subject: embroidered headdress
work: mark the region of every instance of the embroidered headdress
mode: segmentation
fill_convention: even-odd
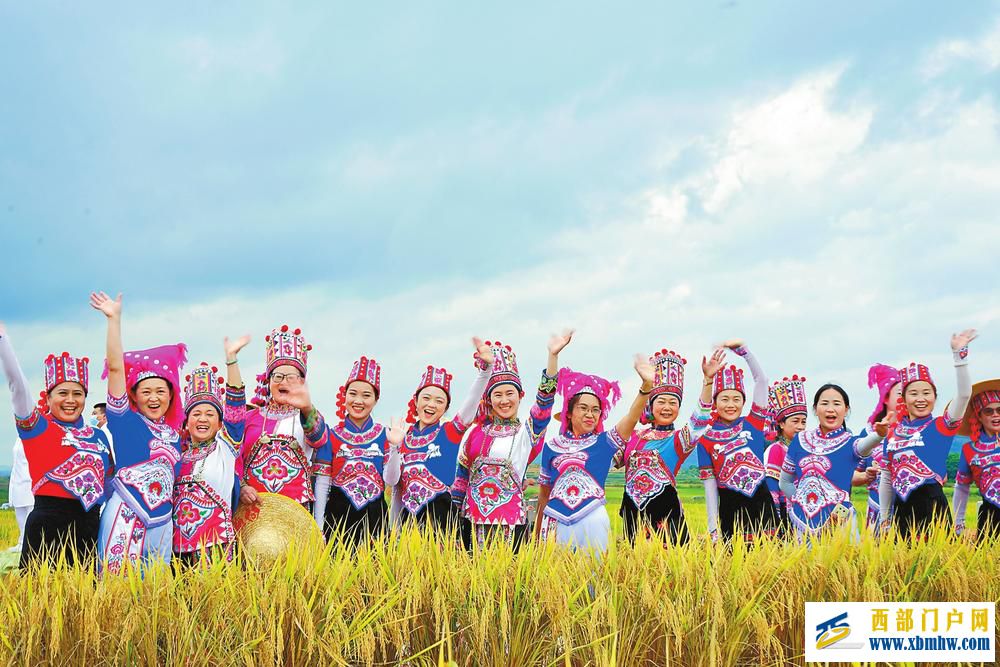
[[[433,386],[441,389],[445,392],[449,404],[451,396],[450,392],[452,376],[445,368],[437,368],[431,365],[428,365],[409,403],[408,408],[407,422],[411,423],[415,423],[416,419],[416,398],[423,389]]]
[[[769,387],[768,398],[768,439],[774,439],[778,436],[780,422],[796,414],[807,415],[808,405],[804,385],[806,378],[794,375],[790,378],[786,377],[774,383]]]
[[[729,390],[733,390],[737,391],[745,397],[745,391],[743,379],[744,371],[734,365],[729,365],[720,369],[715,376],[713,388],[713,401],[722,391]]]
[[[60,355],[49,355],[44,362],[44,373],[45,389],[47,393],[56,386],[64,382],[76,382],[82,385],[84,392],[88,393],[89,371],[88,366],[90,358],[84,357],[77,358],[70,356],[68,352],[64,352]]]
[[[868,384],[869,388],[877,388],[879,395],[878,403],[868,420],[868,424],[873,424],[884,408],[887,412],[896,406],[886,406],[887,398],[893,387],[900,382],[900,371],[893,367],[882,364],[876,364],[871,366],[868,372]]]
[[[123,358],[125,368],[126,384],[131,404],[135,407],[135,401],[132,393],[138,383],[149,378],[161,378],[167,382],[172,391],[171,404],[164,418],[166,423],[177,429],[182,425],[184,415],[179,373],[187,359],[187,345],[179,344],[161,346],[144,350],[125,352]],[[102,379],[106,379],[109,371],[106,361]]]
[[[570,427],[569,404],[574,397],[583,394],[591,394],[599,400],[601,408],[601,415],[594,432],[599,433],[603,431],[603,425],[611,410],[621,397],[621,391],[617,381],[609,381],[598,376],[575,372],[568,368],[562,368],[559,372],[557,391],[563,398],[563,413],[561,417],[561,433],[567,433]]]
[[[224,382],[222,378],[217,376],[218,367],[209,367],[207,362],[203,362],[185,377],[184,400],[184,410],[187,415],[197,404],[207,403],[216,408],[221,416],[223,412]]]
[[[265,356],[266,362],[265,371],[256,377],[257,385],[252,403],[258,406],[264,406],[270,397],[269,390],[269,381],[271,373],[278,367],[284,365],[290,365],[296,368],[305,377],[306,373],[308,352],[312,349],[312,345],[307,344],[299,329],[289,330],[289,325],[282,325],[271,332],[265,339]]]
[[[494,364],[480,403],[476,418],[478,422],[483,423],[488,419],[490,410],[490,394],[498,386],[502,384],[511,384],[516,388],[520,396],[524,395],[519,374],[516,355],[509,345],[505,345],[499,341],[486,341],[486,345],[491,347],[494,359]],[[488,366],[477,352],[473,354],[475,367],[484,371]]]
[[[342,420],[346,419],[346,390],[353,382],[362,381],[371,385],[374,390],[376,401],[379,397],[380,391],[381,368],[376,360],[363,356],[354,362],[352,369],[344,384],[340,387],[337,397],[338,417]]]

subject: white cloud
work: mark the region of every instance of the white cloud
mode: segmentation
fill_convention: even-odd
[[[689,397],[699,383],[698,357],[714,343],[732,336],[745,336],[771,375],[805,374],[812,383],[841,380],[855,399],[857,428],[869,400],[864,370],[873,361],[902,364],[916,358],[932,363],[946,395],[951,389],[947,336],[962,327],[977,326],[983,330],[972,356],[974,378],[1000,374],[1000,313],[993,297],[999,279],[993,218],[1000,207],[1000,140],[997,135],[1000,113],[992,96],[956,107],[918,101],[914,133],[872,143],[867,138],[877,111],[873,103],[843,103],[835,98],[843,66],[800,79],[786,90],[736,109],[724,124],[705,136],[681,138],[684,146],[706,146],[711,160],[670,183],[644,183],[615,210],[601,209],[574,230],[551,234],[540,228],[535,239],[485,238],[481,252],[515,253],[530,245],[544,249],[545,259],[531,269],[445,282],[426,275],[401,292],[383,297],[346,296],[338,285],[318,285],[242,298],[220,298],[189,304],[132,304],[126,299],[125,337],[128,348],[143,347],[184,339],[191,347],[191,362],[219,360],[222,336],[252,331],[256,340],[244,356],[248,376],[262,367],[262,338],[273,325],[300,326],[314,346],[309,375],[317,405],[332,417],[336,390],[355,357],[369,353],[384,364],[384,391],[377,414],[382,420],[402,412],[422,368],[428,363],[448,366],[456,376],[456,397],[471,379],[469,336],[499,337],[517,350],[525,383],[532,384],[543,364],[546,336],[564,326],[575,326],[579,334],[561,361],[572,367],[623,379],[627,392],[635,388],[630,355],[667,346],[687,355]],[[62,348],[101,357],[104,318],[81,308],[79,320],[67,325],[10,323],[19,353],[34,387],[39,385],[38,359]],[[662,149],[676,156],[676,144]]]
[[[945,41],[933,48],[925,58],[922,67],[923,74],[930,79],[941,75],[950,69],[964,62],[971,62],[989,71],[1000,68],[1000,20],[996,20],[990,29],[985,32],[977,39],[957,39]]]
[[[721,212],[729,201],[747,186],[779,179],[791,186],[801,187],[811,184],[822,178],[840,157],[855,150],[864,142],[872,117],[872,109],[856,108],[837,111],[828,103],[845,67],[840,66],[805,78],[785,92],[743,111],[735,113],[726,137],[713,148],[717,156],[716,165],[697,186],[706,211],[713,214]]]

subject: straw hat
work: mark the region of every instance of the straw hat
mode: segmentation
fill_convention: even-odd
[[[958,431],[958,435],[970,436],[972,423],[977,418],[974,412],[974,400],[977,395],[987,391],[1000,391],[1000,378],[980,382],[973,385],[970,400],[963,419]]]
[[[322,545],[323,537],[322,532],[312,516],[303,506],[292,499],[279,494],[258,492],[259,502],[252,504],[240,504],[234,516],[234,524],[240,549],[244,555],[263,560],[272,561],[294,548],[303,546],[315,542]]]

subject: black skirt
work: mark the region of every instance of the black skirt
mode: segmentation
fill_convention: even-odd
[[[623,520],[624,533],[629,542],[634,544],[636,534],[640,525],[645,530],[658,532],[665,541],[677,545],[686,544],[689,540],[689,533],[675,486],[666,486],[658,495],[649,500],[643,509],[639,510],[633,499],[626,493],[623,497],[620,514]]]
[[[100,506],[96,505],[88,511],[75,499],[40,495],[35,497],[35,505],[26,520],[19,565],[22,570],[27,569],[32,563],[40,560],[57,561],[61,553],[65,553],[67,563],[71,565],[77,562],[84,564],[92,563],[96,554],[100,520]]]
[[[328,541],[338,534],[346,544],[356,547],[364,540],[382,538],[388,511],[384,498],[377,499],[360,509],[355,508],[345,493],[336,486],[332,485],[324,514],[324,535]]]
[[[981,542],[990,539],[997,539],[1000,535],[1000,508],[987,501],[984,500],[979,508],[978,513],[977,542]]]
[[[767,484],[762,481],[753,496],[748,497],[739,492],[723,488],[719,488],[719,528],[722,538],[728,541],[732,539],[737,529],[743,533],[746,539],[751,539],[760,534],[774,535],[780,520]]]
[[[919,537],[929,529],[932,524],[938,521],[942,521],[947,529],[952,527],[952,514],[946,497],[940,484],[936,482],[931,482],[918,487],[912,491],[907,500],[903,501],[897,496],[894,506],[894,523],[902,538]]]
[[[401,514],[401,521],[404,525],[411,522],[420,526],[429,525],[438,533],[445,535],[458,529],[458,512],[452,501],[452,497],[449,492],[445,492],[430,501],[415,514],[411,514],[404,509]]]

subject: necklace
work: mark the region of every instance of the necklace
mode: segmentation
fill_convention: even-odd
[[[261,445],[268,445],[272,440],[274,433],[269,431],[268,424],[268,418],[273,415],[275,419],[273,427],[276,431],[282,419],[290,415],[294,415],[295,409],[293,408],[281,409],[283,408],[274,409],[272,403],[269,404],[263,408],[261,413],[263,417],[262,434],[258,441]],[[294,440],[295,423],[293,419],[292,428],[292,435]]]

